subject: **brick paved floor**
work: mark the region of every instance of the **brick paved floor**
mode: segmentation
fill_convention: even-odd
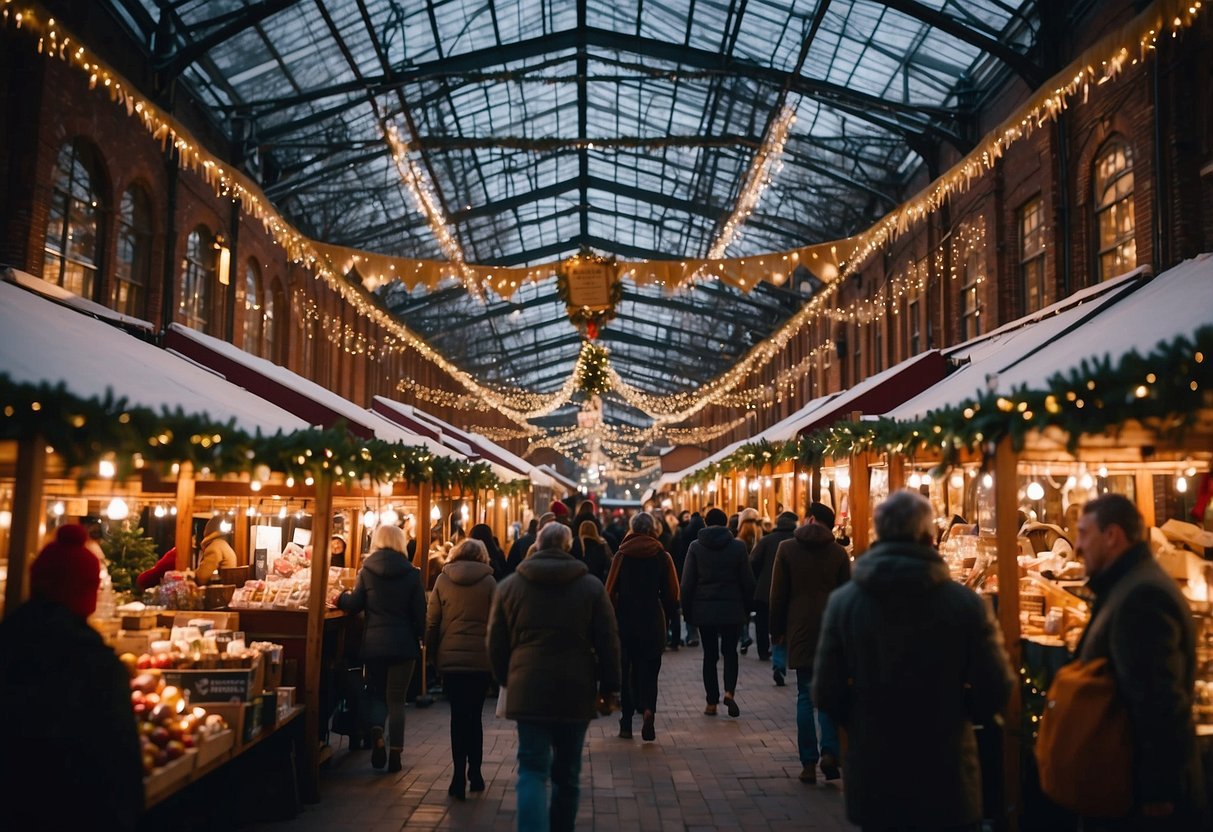
[[[640,717],[635,718],[633,741],[619,739],[617,716],[592,721],[583,758],[581,799],[577,828],[583,830],[771,830],[854,830],[845,820],[841,781],[809,787],[796,779],[800,769],[796,751],[794,674],[783,688],[774,687],[769,663],[757,661],[754,648],[742,658],[737,697],[742,717],[704,716],[700,649],[685,648],[664,654],[655,744],[640,740]],[[446,795],[452,769],[449,753],[449,710],[440,698],[427,709],[408,708],[403,771],[393,775],[371,769],[368,751],[350,751],[342,737],[332,762],[321,774],[321,803],[306,808],[296,820],[250,827],[258,832],[359,829],[370,831],[410,829],[513,830],[515,819],[516,740],[513,722],[493,718],[494,700],[486,701],[484,774],[488,790],[459,804]]]

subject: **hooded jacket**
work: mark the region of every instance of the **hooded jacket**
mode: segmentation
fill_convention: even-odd
[[[781,543],[792,538],[796,527],[795,521],[789,518],[784,520],[781,515],[772,531],[764,535],[750,553],[750,563],[757,580],[753,601],[763,604],[769,604],[771,592],[771,581],[776,552]]]
[[[489,620],[488,650],[494,678],[508,689],[506,715],[508,719],[543,722],[586,722],[594,717],[596,695],[618,692],[621,683],[620,650],[616,621],[602,582],[588,574],[586,565],[560,549],[537,550],[498,586]]]
[[[437,579],[427,607],[425,643],[431,652],[428,658],[432,659],[440,672],[490,672],[486,645],[487,625],[496,584],[493,566],[477,561],[460,560],[446,563]]]
[[[1192,710],[1192,698],[1196,674],[1195,635],[1190,608],[1175,582],[1151,555],[1146,543],[1138,543],[1087,583],[1096,596],[1091,618],[1078,649],[1078,660],[1108,659],[1115,675],[1117,690],[1127,710],[1134,735],[1134,804],[1170,802],[1176,805],[1176,816],[1192,828],[1209,828],[1196,821],[1204,807],[1200,759],[1196,744]]]
[[[425,629],[426,609],[420,571],[411,564],[403,553],[388,549],[380,549],[370,555],[359,572],[354,590],[342,594],[338,599],[339,608],[348,612],[366,611],[366,624],[362,647],[362,658],[402,661],[420,658],[419,640]]]
[[[634,655],[658,656],[662,653],[666,640],[666,622],[678,609],[680,588],[672,559],[659,540],[649,535],[628,532],[612,562],[605,587],[616,614],[620,638]]]
[[[830,529],[815,523],[807,523],[795,529],[789,540],[780,544],[774,558],[770,594],[770,632],[772,637],[786,636],[789,668],[812,670],[821,628],[822,618],[829,595],[850,578],[850,562],[844,549],[837,544]]]
[[[201,557],[195,575],[196,584],[202,585],[216,579],[218,568],[234,568],[237,564],[236,554],[226,539],[223,532],[216,530],[203,537],[201,544]]]
[[[951,580],[946,565],[932,546],[905,542],[881,542],[857,560],[852,580],[833,592],[827,603],[813,674],[812,701],[849,731],[850,743],[846,765],[846,802],[848,819],[861,826],[950,827],[981,821],[981,779],[973,722],[987,722],[1005,706],[1014,679],[990,607],[971,590]]]
[[[681,592],[684,616],[694,626],[725,626],[742,624],[748,618],[748,601],[753,598],[756,582],[748,561],[745,545],[723,526],[708,526],[701,530],[689,547],[682,577]]]

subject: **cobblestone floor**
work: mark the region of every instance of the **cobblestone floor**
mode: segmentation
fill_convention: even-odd
[[[756,659],[754,647],[742,658],[737,697],[742,717],[704,716],[700,649],[686,648],[665,654],[661,676],[656,743],[640,740],[640,718],[634,721],[634,740],[619,739],[617,716],[591,722],[583,758],[581,799],[577,828],[581,830],[780,830],[854,830],[845,818],[840,781],[812,786],[800,783],[795,738],[795,675],[785,687],[774,687],[769,664]],[[485,792],[458,804],[445,793],[453,771],[448,749],[449,711],[440,697],[429,709],[408,708],[403,772],[392,775],[371,769],[368,751],[351,751],[342,738],[331,763],[321,772],[321,803],[306,807],[296,820],[250,827],[261,832],[356,829],[370,831],[413,829],[513,830],[515,819],[516,742],[513,722],[493,718],[493,699],[485,703]]]

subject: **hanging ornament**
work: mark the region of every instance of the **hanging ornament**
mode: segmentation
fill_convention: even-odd
[[[556,286],[558,295],[565,304],[568,316],[573,325],[591,339],[597,338],[600,328],[616,316],[615,309],[622,297],[622,284],[615,259],[597,255],[586,248],[580,253],[562,262],[557,272]]]

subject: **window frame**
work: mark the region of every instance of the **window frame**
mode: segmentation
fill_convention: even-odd
[[[1136,188],[1132,145],[1119,135],[1107,140],[1095,155],[1092,167],[1092,198],[1095,245],[1095,274],[1100,282],[1116,277],[1137,267],[1135,198]],[[1118,233],[1113,222],[1113,238],[1106,244],[1103,235],[1103,218],[1111,213],[1114,219],[1119,206],[1125,206],[1131,217],[1131,227],[1125,234]],[[1121,150],[1126,164],[1107,178],[1101,168],[1106,160],[1117,155]],[[1122,193],[1119,189],[1125,178],[1129,178],[1129,189]],[[1125,253],[1131,245],[1131,264]]]
[[[137,183],[131,183],[123,192],[115,220],[116,229],[113,276],[110,294],[110,307],[118,311],[136,317],[142,317],[145,311],[151,284],[152,258],[152,245],[155,232],[151,201],[146,188]],[[123,253],[129,244],[131,254],[129,258]],[[130,215],[127,214],[128,197],[130,201]]]
[[[187,236],[181,263],[180,279],[177,296],[176,317],[186,326],[197,331],[208,333],[215,322],[214,307],[214,285],[217,281],[218,259],[215,235],[205,225],[199,224]],[[196,252],[190,248],[197,239]]]
[[[50,183],[51,199],[48,208],[48,219],[43,241],[43,279],[82,297],[94,300],[100,286],[104,250],[106,202],[103,188],[105,179],[97,150],[77,137],[64,143],[57,154]],[[76,253],[83,247],[70,245],[72,240],[81,236],[72,230],[90,224],[92,233],[91,260]],[[75,220],[80,211],[73,209],[85,204],[93,211],[89,221]],[[51,249],[52,233],[57,213],[60,218],[57,249]],[[83,182],[88,199],[82,199],[74,193],[74,185]],[[80,269],[79,284],[69,276],[72,265]],[[62,168],[66,157],[68,169]],[[66,175],[66,187],[62,184]]]
[[[1045,240],[1044,203],[1041,195],[1037,194],[1020,205],[1016,212],[1017,252],[1018,256],[1017,273],[1017,287],[1020,315],[1026,315],[1037,311],[1045,306],[1045,255],[1047,246]],[[1036,296],[1035,303],[1031,302],[1029,287],[1031,282],[1035,283]],[[1028,250],[1033,233],[1038,238],[1038,248]],[[1035,224],[1031,229],[1026,229],[1026,222],[1031,217],[1035,217]]]

